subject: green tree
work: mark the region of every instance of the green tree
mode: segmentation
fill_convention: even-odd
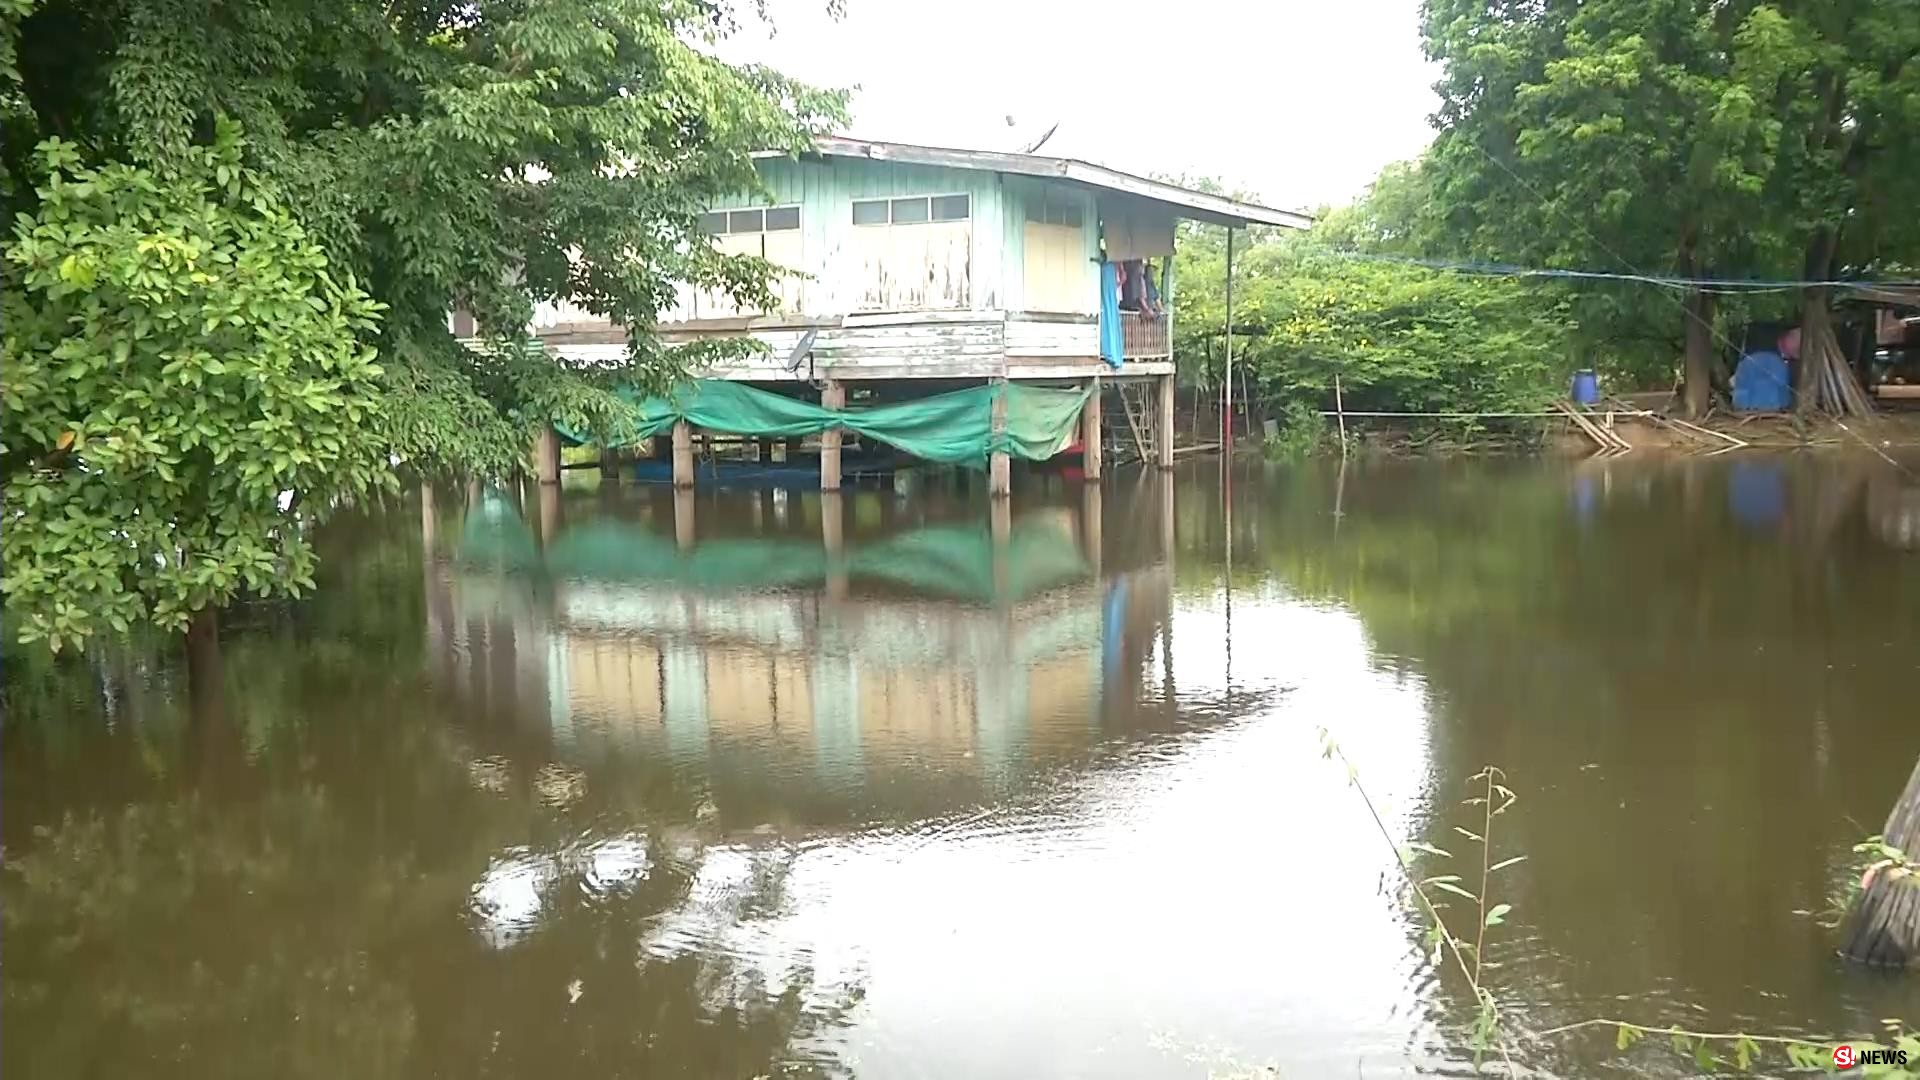
[[[1779,140],[1779,122],[1742,76],[1735,45],[1753,3],[1712,4],[1694,0],[1605,0],[1585,4],[1430,0],[1424,11],[1428,53],[1445,65],[1431,168],[1447,231],[1475,254],[1548,265],[1705,277],[1778,266],[1789,245],[1780,213],[1770,213],[1764,192]],[[1712,293],[1689,290],[1661,301],[1685,328],[1685,406],[1696,416],[1708,407],[1718,319]]]
[[[389,481],[383,440],[379,437],[380,371],[370,342],[379,308],[296,223],[273,187],[243,163],[237,131],[223,124],[212,147],[189,147],[165,175],[125,163],[87,167],[69,142],[48,141],[36,214],[21,216],[9,251],[1,398],[9,418],[0,439],[6,482],[4,596],[15,637],[62,648],[105,629],[123,631],[140,622],[181,631],[195,614],[219,608],[241,590],[270,596],[310,586],[314,561],[307,528],[341,502],[358,499]]]
[[[629,414],[612,387],[671,381],[690,357],[658,347],[649,329],[683,283],[764,304],[772,268],[762,259],[719,255],[698,231],[697,216],[714,196],[756,189],[755,152],[798,150],[843,112],[844,99],[713,55],[734,19],[724,0],[437,0],[405,6],[350,0],[0,0],[0,209],[26,222],[5,286],[8,311],[7,391],[40,412],[13,405],[6,440],[9,526],[6,602],[23,634],[63,644],[146,617],[169,628],[238,594],[297,588],[311,565],[300,535],[309,517],[370,490],[362,452],[373,439],[398,467],[417,475],[502,475],[520,464],[535,429],[555,419],[587,432],[617,430]],[[174,416],[162,400],[121,400],[153,380],[241,380],[227,345],[133,336],[131,329],[199,307],[223,312],[212,331],[257,344],[303,328],[273,304],[257,312],[236,290],[267,289],[276,274],[308,289],[379,361],[364,369],[377,384],[340,389],[324,420],[285,428],[282,391],[259,390]],[[619,321],[632,335],[624,363],[579,365],[518,343],[537,302],[566,302]],[[175,474],[115,489],[102,462],[109,425],[137,423],[144,438],[177,440],[136,450]],[[183,262],[161,267],[165,243],[200,235],[266,276],[198,282]],[[100,358],[85,382],[55,390],[29,385],[80,349]],[[35,185],[32,148],[52,138],[68,182]],[[83,206],[109,271],[79,253],[67,216]],[[449,312],[471,311],[490,345],[469,348],[450,333]],[[292,471],[249,453],[271,428]],[[51,477],[66,487],[59,506],[25,501]],[[335,355],[302,339],[292,371]],[[92,553],[71,581],[55,563],[76,550]],[[247,484],[248,515],[229,514],[227,493]],[[295,492],[293,504],[258,503],[254,489]],[[85,507],[85,521],[46,532],[70,507]],[[230,118],[246,131],[245,145],[217,133]],[[84,310],[92,325],[61,322],[61,312]],[[146,280],[154,272],[170,274],[174,293]]]
[[[1395,167],[1385,172],[1368,196],[1347,207],[1322,213],[1309,233],[1254,229],[1235,243],[1235,364],[1271,406],[1333,407],[1337,375],[1347,408],[1397,411],[1495,411],[1536,409],[1563,390],[1570,363],[1567,299],[1557,288],[1510,279],[1464,275],[1393,260],[1422,250],[1430,225],[1416,167]],[[1175,291],[1175,325],[1180,355],[1219,358],[1224,312],[1224,233],[1211,227],[1187,226]]]

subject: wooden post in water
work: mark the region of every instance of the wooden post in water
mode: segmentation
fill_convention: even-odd
[[[694,484],[694,472],[691,428],[687,421],[681,420],[675,423],[672,430],[672,446],[673,486],[678,489],[691,488]]]
[[[802,439],[789,438],[784,440],[782,455],[782,462],[792,463],[798,456],[802,448]]]
[[[557,539],[561,523],[561,509],[560,490],[558,484],[540,484],[538,494],[538,510],[539,540],[543,548],[551,545]]]
[[[1010,548],[1011,526],[1010,499],[990,499],[990,533],[992,566],[996,605],[1005,603],[1010,599],[1011,587]]]
[[[1233,449],[1232,394],[1233,364],[1234,230],[1230,224],[1227,228],[1225,256],[1225,347],[1224,376],[1222,390],[1222,459],[1230,462]]]
[[[1081,532],[1083,553],[1096,579],[1101,575],[1103,564],[1102,552],[1103,544],[1103,499],[1101,486],[1096,483],[1087,483],[1082,487]]]
[[[1157,438],[1156,454],[1159,468],[1170,470],[1174,464],[1175,434],[1175,375],[1170,374],[1156,378],[1157,400],[1156,434]]]
[[[821,433],[821,471],[820,475],[821,491],[836,492],[841,489],[841,456],[843,428],[831,427]],[[822,391],[821,403],[824,408],[837,410],[845,407],[845,385],[838,380],[828,379]]]
[[[844,535],[845,511],[843,495],[837,491],[826,491],[821,495],[822,537],[827,559],[826,587],[828,600],[845,600],[851,590],[845,558]]]
[[[1098,375],[1090,379],[1090,392],[1082,413],[1083,474],[1086,481],[1096,483],[1101,479],[1102,467],[1102,382]]]
[[[1885,968],[1920,967],[1920,872],[1900,865],[1877,865],[1864,885],[1846,925],[1842,954],[1852,961]],[[1903,852],[1911,859],[1920,848],[1920,761],[1914,769],[1883,830],[1884,843]]]
[[[603,481],[619,481],[621,473],[622,455],[620,450],[610,447],[602,447],[600,451],[600,473]]]
[[[689,551],[694,547],[696,540],[696,525],[695,516],[696,508],[694,491],[689,487],[675,489],[673,495],[674,520],[676,544],[677,549],[683,552]]]
[[[422,526],[423,558],[430,563],[434,556],[434,551],[437,545],[437,514],[434,490],[430,482],[422,481],[420,487]]]
[[[989,458],[989,495],[998,499],[1010,495],[1010,455],[1003,451],[991,451]],[[1007,395],[1008,385],[1005,379],[996,380],[996,392],[992,400],[991,431],[995,443],[1005,434],[1007,423]]]
[[[542,427],[536,437],[534,451],[536,474],[541,485],[557,485],[560,481],[561,464],[560,443],[558,433],[550,423]]]

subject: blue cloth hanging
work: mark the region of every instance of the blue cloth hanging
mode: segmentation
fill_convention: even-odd
[[[1104,260],[1101,265],[1100,344],[1101,357],[1112,367],[1117,369],[1122,366],[1124,354],[1124,338],[1120,318],[1117,264]]]

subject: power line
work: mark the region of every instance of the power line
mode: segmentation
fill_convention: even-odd
[[[1859,279],[1837,280],[1761,279],[1731,279],[1530,267],[1506,264],[1392,255],[1331,248],[1311,248],[1321,253],[1358,261],[1389,263],[1480,276],[1609,281],[1648,284],[1667,288],[1688,289],[1735,294],[1785,291],[1813,287],[1856,288],[1920,288],[1920,281]]]

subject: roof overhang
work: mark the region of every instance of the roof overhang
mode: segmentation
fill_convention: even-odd
[[[1018,153],[964,150],[826,136],[815,141],[818,156],[849,158],[992,172],[1073,183],[1097,190],[1118,193],[1164,205],[1179,217],[1236,227],[1259,225],[1304,229],[1311,226],[1314,218],[1302,212],[1280,210],[1133,175],[1079,160]]]

